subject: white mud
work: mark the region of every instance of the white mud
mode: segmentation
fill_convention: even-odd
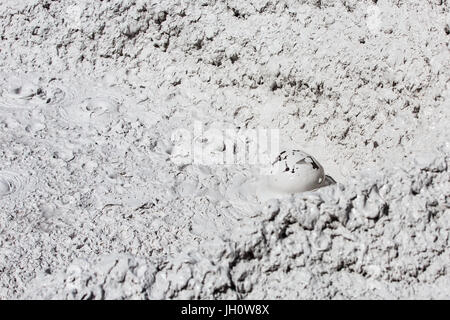
[[[251,0],[153,1],[59,1],[33,0],[0,2],[0,299],[28,298],[109,299],[248,298],[449,298],[450,294],[450,196],[449,9],[447,1]],[[195,145],[207,147],[209,158],[221,158],[231,150],[238,153],[242,146],[230,143],[213,132],[224,129],[246,130],[263,128],[280,130],[280,150],[304,150],[322,164],[329,185],[281,197],[263,195],[257,166],[192,163],[181,129],[191,133]],[[195,124],[202,123],[206,135],[195,135]]]

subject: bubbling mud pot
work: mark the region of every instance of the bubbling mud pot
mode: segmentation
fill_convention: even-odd
[[[312,156],[305,152],[297,149],[289,149],[281,152],[269,162],[271,166],[262,168],[260,174],[256,175],[256,178],[248,183],[248,190],[254,193],[259,200],[263,202],[275,198],[281,199],[300,195],[305,192],[311,192],[336,183],[334,179],[325,173],[323,166]]]
[[[200,1],[158,0],[62,1],[2,1],[0,8],[0,299],[277,299],[448,298],[450,283],[449,200],[450,188],[450,115],[449,102],[450,57],[447,1],[298,0]],[[280,139],[268,172],[247,160],[253,152],[252,132],[268,131],[267,140]],[[220,164],[231,153],[244,159]],[[192,160],[199,149],[205,151],[202,161]],[[196,133],[196,121],[207,131]],[[234,132],[244,135],[235,144]],[[186,136],[173,135],[181,128]],[[265,158],[272,150],[262,150]]]
[[[272,163],[272,168],[268,180],[269,187],[278,192],[289,193],[297,193],[316,189],[322,186],[325,180],[325,173],[323,168],[318,161],[311,156],[300,150],[282,151]]]

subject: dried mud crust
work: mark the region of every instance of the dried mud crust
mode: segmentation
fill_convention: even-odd
[[[272,200],[263,207],[259,217],[246,227],[237,230],[226,238],[192,247],[164,261],[144,260],[128,256],[115,255],[74,262],[66,269],[38,279],[28,290],[26,297],[75,299],[86,298],[149,298],[155,299],[228,298],[411,298],[446,298],[449,280],[446,265],[449,253],[448,244],[449,174],[447,170],[450,158],[446,157],[412,171],[384,172],[350,181],[346,186],[336,185],[283,202]]]
[[[86,1],[9,0],[0,2],[0,274],[0,298],[144,299],[149,298],[448,298],[449,163],[449,34],[447,1],[279,1]],[[231,190],[249,175],[238,167],[178,166],[170,160],[171,133],[178,128],[190,128],[193,121],[236,128],[279,128],[284,148],[298,148],[312,154],[339,184],[288,199],[260,204]]]

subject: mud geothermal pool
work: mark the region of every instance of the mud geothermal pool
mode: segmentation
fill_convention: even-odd
[[[385,299],[450,298],[450,129],[449,81],[450,77],[449,8],[447,0],[406,1],[400,0],[198,0],[130,0],[98,1],[1,0],[0,13],[0,299]],[[249,158],[253,133],[264,133],[278,151],[292,150],[295,161],[285,160],[285,171],[271,176]],[[273,150],[261,148],[262,135],[258,135],[258,149],[266,159]]]

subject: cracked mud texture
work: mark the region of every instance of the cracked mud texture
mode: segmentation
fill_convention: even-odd
[[[10,0],[0,2],[0,263],[0,298],[129,299],[236,299],[449,298],[450,160],[450,132],[449,81],[450,77],[449,12],[447,0],[411,1],[288,0],[232,1],[78,1]],[[172,133],[181,128],[190,129],[197,120],[207,128],[279,128],[282,149],[301,149],[314,156],[337,184],[286,198],[261,202],[254,196],[237,191],[252,176],[248,167],[174,163]]]

